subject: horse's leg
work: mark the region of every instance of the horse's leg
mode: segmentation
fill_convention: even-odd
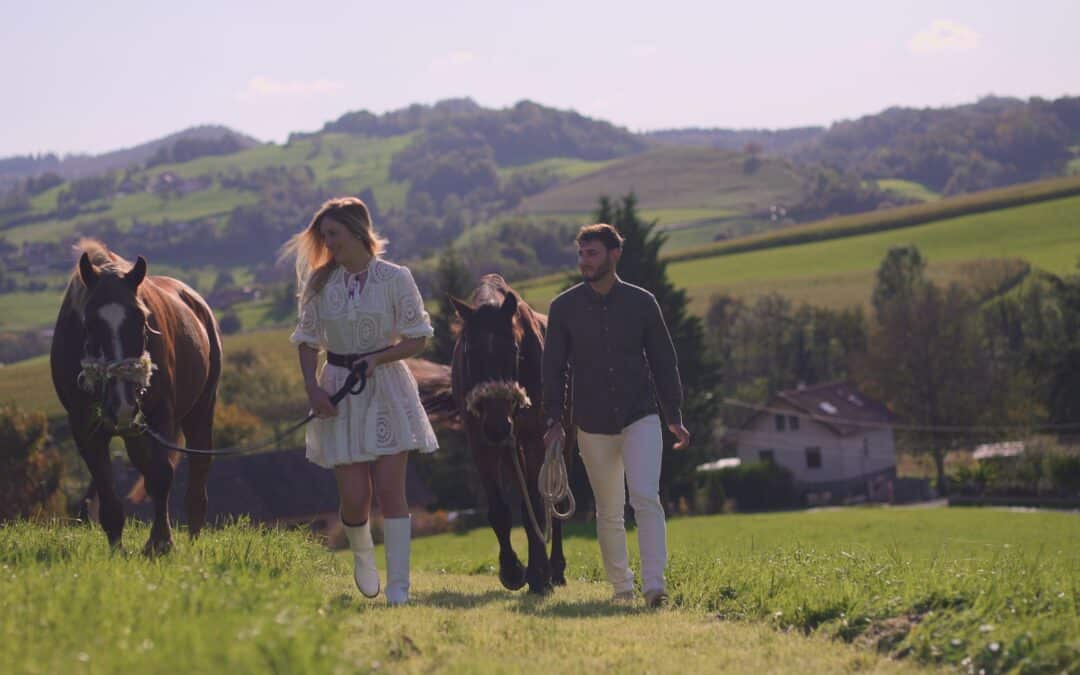
[[[208,499],[206,488],[212,457],[208,455],[188,455],[188,481],[186,495],[186,512],[190,538],[195,538],[204,526],[206,521]],[[187,447],[202,449],[211,449],[213,433],[213,412],[214,404],[212,398],[208,404],[200,402],[182,422],[182,427]]]
[[[546,543],[541,535],[533,526],[524,499],[530,499],[538,526],[544,528],[545,512],[545,505],[539,493],[538,478],[544,455],[542,443],[526,443],[524,449],[524,464],[523,469],[526,480],[526,494],[522,494],[522,517],[527,536],[529,553],[526,573],[530,593],[545,595],[553,592],[551,568],[548,557]]]
[[[99,500],[99,519],[111,547],[115,549],[122,549],[122,533],[124,525],[123,505],[116,493],[108,447],[110,436],[102,432],[90,432],[84,430],[72,419],[71,426],[74,439],[92,477],[92,486],[96,489]]]
[[[154,519],[149,537],[143,549],[144,554],[152,556],[169,552],[172,547],[171,525],[168,510],[168,497],[174,473],[174,468],[165,449],[160,447],[145,435],[125,438],[125,443],[130,459],[143,475],[147,492],[154,501]]]
[[[558,586],[563,586],[567,583],[565,574],[566,564],[563,547],[562,525],[563,521],[557,518],[553,518],[552,531],[552,542],[550,559],[551,569],[551,580],[553,585]]]
[[[550,561],[552,569],[552,583],[558,586],[567,584],[565,575],[566,563],[563,546],[563,521],[557,518],[553,518],[552,535],[552,543]],[[563,459],[566,467],[569,481],[569,471],[572,466],[572,460],[569,440],[564,444]]]
[[[483,448],[474,453],[488,503],[488,520],[498,540],[500,550],[499,559],[499,579],[503,586],[510,590],[518,590],[526,584],[525,569],[512,547],[510,535],[512,524],[511,510],[500,491],[498,477],[497,464],[498,460],[497,451],[491,448]]]

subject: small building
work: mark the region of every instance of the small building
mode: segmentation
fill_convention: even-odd
[[[896,417],[885,405],[864,395],[848,382],[833,382],[779,392],[734,433],[737,456],[743,462],[773,461],[791,471],[796,485],[811,504],[865,500],[892,501],[891,484],[896,475],[895,443],[892,426]]]

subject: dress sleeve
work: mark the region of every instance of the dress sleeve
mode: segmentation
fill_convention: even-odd
[[[317,294],[300,303],[297,326],[288,338],[293,345],[305,344],[311,348],[317,350],[323,349],[319,336],[321,332],[319,329],[318,298]]]
[[[425,309],[422,298],[411,273],[407,268],[402,267],[394,282],[394,317],[396,332],[404,338],[431,337],[434,333],[429,314]]]

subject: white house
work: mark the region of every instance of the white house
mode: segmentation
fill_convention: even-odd
[[[735,433],[737,455],[742,462],[773,461],[791,471],[798,486],[806,493],[819,492],[839,499],[861,494],[873,499],[887,499],[888,483],[895,475],[896,459],[892,427],[895,417],[883,404],[864,395],[847,382],[833,382],[780,392]]]

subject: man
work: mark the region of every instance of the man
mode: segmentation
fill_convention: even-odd
[[[644,289],[624,282],[614,273],[622,252],[623,237],[609,224],[583,226],[577,237],[580,270],[584,281],[556,297],[551,303],[543,362],[543,395],[548,427],[544,440],[548,445],[565,440],[565,432],[560,421],[568,366],[573,368],[573,420],[579,448],[595,497],[598,539],[605,570],[617,601],[632,601],[635,597],[633,572],[629,569],[624,518],[626,483],[638,528],[643,593],[649,606],[660,607],[668,602],[664,572],[667,558],[665,516],[659,497],[662,437],[657,398],[669,429],[676,437],[675,450],[687,447],[691,438],[681,418],[682,391],[675,350],[655,297]]]

